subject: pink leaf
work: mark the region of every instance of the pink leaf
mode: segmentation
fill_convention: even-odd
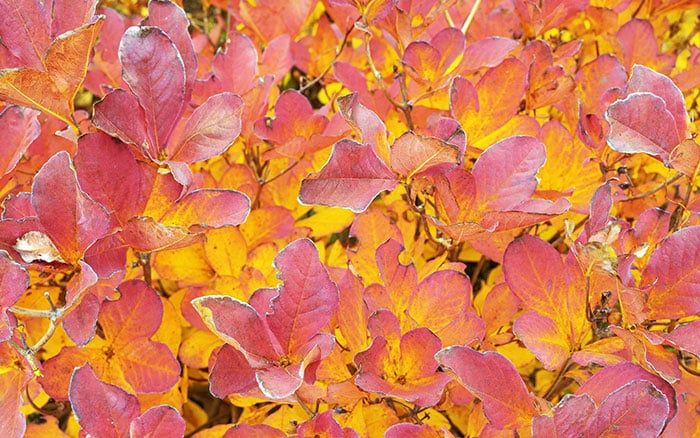
[[[120,234],[125,244],[138,251],[145,252],[150,252],[168,249],[176,249],[188,246],[203,240],[204,236],[200,234],[194,234],[179,226],[166,226],[156,221],[150,217],[143,217],[137,216],[129,220],[123,228]]]
[[[243,100],[238,96],[231,93],[222,93],[210,97],[193,112],[179,136],[174,142],[177,146],[168,154],[170,160],[192,163],[205,160],[213,157],[222,153],[231,145],[241,132],[241,116],[243,109]]]
[[[528,425],[532,417],[537,414],[533,400],[517,370],[511,362],[499,353],[493,352],[487,352],[481,353],[466,347],[449,347],[437,352],[436,358],[440,365],[449,369],[455,374],[459,382],[484,402],[484,413],[494,427],[501,429],[507,429],[523,427]]]
[[[398,184],[397,178],[375,153],[371,146],[359,144],[351,140],[343,140],[334,145],[332,154],[325,166],[319,172],[310,175],[302,181],[299,196],[300,202],[307,204],[317,204],[347,208],[358,213],[364,211],[378,194],[385,190],[393,190]]]
[[[99,129],[112,136],[119,138],[123,142],[135,145],[138,148],[146,147],[146,151],[149,151],[148,144],[148,136],[146,124],[146,114],[140,105],[136,96],[126,90],[116,89],[109,93],[100,101],[95,104],[93,122]],[[150,150],[153,159],[156,157],[155,149]]]
[[[0,184],[1,186],[3,176],[10,173],[15,167],[32,142],[39,136],[41,129],[38,119],[39,112],[35,110],[27,108],[10,105],[5,107],[0,115],[0,128],[3,133],[3,145],[0,149]]]
[[[464,153],[452,145],[444,142],[437,138],[420,136],[411,132],[407,132],[397,139],[391,147],[391,167],[393,171],[410,179],[411,178],[431,173],[443,173],[460,164]]]
[[[103,207],[91,199],[80,189],[75,172],[72,168],[68,153],[64,151],[58,153],[48,160],[35,176],[32,192],[32,202],[42,225],[65,261],[69,263],[75,263],[82,257],[86,249],[109,231],[109,216]]]
[[[665,395],[649,382],[643,381],[632,381],[609,395],[601,404],[592,420],[588,430],[588,435],[598,437],[605,436],[659,436],[664,426],[669,410],[669,403]]]
[[[153,185],[155,177],[155,171],[139,163],[134,156],[128,146],[105,134],[99,133],[82,135],[78,141],[78,151],[74,160],[81,186],[93,199],[105,206],[122,226],[130,219],[142,213],[148,200],[147,195]]]
[[[264,366],[268,361],[277,359],[281,354],[281,348],[273,346],[272,335],[266,323],[252,306],[227,296],[206,296],[192,300],[192,303],[202,317],[204,321],[211,330],[225,341],[243,352],[248,360],[253,365]]]
[[[132,421],[130,428],[130,437],[156,438],[170,438],[168,437],[177,438],[184,436],[185,430],[185,421],[177,410],[170,406],[162,405],[153,407],[137,418]]]
[[[29,277],[26,271],[18,264],[12,261],[3,250],[0,254],[0,342],[3,342],[10,338],[12,333],[11,328],[12,324],[6,312],[7,308],[13,305],[22,296],[29,285]]]
[[[43,61],[47,50],[51,42],[49,19],[43,3],[33,0],[13,0],[0,2],[0,38],[14,58],[9,65],[0,65],[0,68],[24,67],[43,70]]]
[[[482,203],[486,203],[486,208],[492,210],[507,210],[529,199],[537,187],[536,173],[546,160],[546,150],[543,144],[533,137],[521,136],[516,136],[505,139],[494,144],[481,154],[474,166],[472,173],[475,179],[477,197]]]
[[[649,293],[648,305],[650,309],[649,319],[677,318],[700,313],[700,250],[700,226],[693,226],[679,230],[664,240],[652,254],[642,274],[642,284],[653,284]]]
[[[326,326],[337,308],[339,299],[338,288],[331,280],[325,267],[320,261],[318,251],[310,239],[300,239],[290,244],[279,253],[275,259],[275,266],[280,272],[280,278],[284,283],[279,290],[279,295],[272,300],[272,314],[267,316],[268,325],[288,354],[292,354],[307,343],[322,329]]]
[[[190,23],[184,10],[175,3],[168,0],[158,0],[148,2],[148,16],[143,24],[157,27],[163,31],[173,43],[177,49],[184,65],[185,77],[185,90],[184,103],[189,102],[197,72],[197,58],[190,35],[189,30]]]
[[[211,394],[224,400],[229,394],[244,394],[258,388],[255,369],[251,367],[243,353],[230,345],[225,344],[214,354],[210,360],[210,373],[209,382]]]
[[[115,386],[100,381],[95,375],[89,364],[75,370],[70,381],[69,398],[75,415],[82,429],[90,435],[104,437],[128,437],[131,421],[139,415],[140,411],[138,399],[134,396]]]
[[[158,154],[165,146],[172,131],[182,112],[185,98],[185,68],[179,52],[174,44],[163,31],[158,28],[149,26],[137,27],[128,28],[122,39],[119,50],[119,57],[123,67],[123,77],[137,98],[145,113],[146,126],[148,127],[153,158],[158,158]]]
[[[667,108],[663,98],[647,92],[631,93],[625,100],[618,100],[609,107],[606,113],[606,118],[610,125],[610,133],[607,140],[613,150],[624,153],[645,153],[656,156],[664,162],[668,162],[670,153],[681,141],[673,114]]]

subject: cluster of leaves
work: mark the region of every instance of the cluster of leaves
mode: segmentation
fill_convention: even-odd
[[[168,0],[151,0],[139,16],[124,16],[135,4],[123,2],[122,14],[91,1],[9,0],[0,3],[0,124],[4,133],[0,156],[0,428],[5,436],[385,437],[514,436],[686,436],[700,424],[700,206],[698,125],[694,120],[700,106],[700,39],[697,2],[681,0],[514,0],[510,1],[332,0],[203,2],[188,12]]]

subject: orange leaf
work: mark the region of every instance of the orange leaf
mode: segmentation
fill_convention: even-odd
[[[24,106],[33,107],[59,118],[75,128],[75,123],[72,117],[74,110],[73,101],[86,75],[91,51],[104,21],[104,17],[98,17],[92,22],[59,36],[49,47],[44,62],[44,70],[38,70],[27,68],[23,68],[0,71],[0,98]]]

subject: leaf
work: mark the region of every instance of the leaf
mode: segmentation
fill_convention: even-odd
[[[538,359],[542,362],[543,366],[546,370],[553,371],[560,369],[564,366],[570,355],[571,344],[568,341],[568,334],[560,331],[556,323],[548,317],[540,315],[536,312],[527,312],[516,319],[513,325],[513,332]]]
[[[487,352],[481,353],[467,347],[459,347],[455,346],[446,348],[438,352],[435,356],[440,365],[447,368],[456,376],[459,383],[482,400],[484,413],[494,427],[500,429],[510,429],[524,427],[529,425],[533,416],[537,414],[533,400],[517,370],[511,362],[503,356],[495,352]]]
[[[514,39],[493,36],[484,38],[471,42],[465,47],[463,58],[461,63],[457,70],[462,71],[470,72],[478,70],[483,67],[494,67],[501,63],[511,50],[513,50],[518,44]]]
[[[126,245],[140,252],[149,252],[178,249],[195,244],[203,239],[202,234],[192,233],[179,226],[167,226],[160,223],[149,217],[136,216],[129,220],[123,228],[120,235]]]
[[[165,344],[150,340],[160,326],[163,313],[163,304],[156,292],[140,280],[130,280],[119,285],[120,298],[115,301],[104,302],[98,319],[105,338],[96,337],[89,345],[81,348],[70,346],[63,347],[59,354],[51,358],[43,364],[45,373],[41,380],[42,387],[55,398],[63,400],[68,396],[68,379],[66,373],[70,374],[74,368],[89,362],[99,379],[128,391],[140,394],[164,392],[177,383],[180,375],[180,366],[170,350]]]
[[[313,338],[320,330],[324,328],[337,308],[339,299],[337,287],[331,280],[326,269],[320,261],[318,251],[312,241],[303,238],[290,244],[279,253],[275,259],[275,266],[280,272],[280,278],[284,283],[279,290],[279,295],[272,300],[271,304],[274,314],[266,316],[270,329],[286,348],[286,354],[292,354]]]
[[[245,355],[237,349],[228,344],[224,344],[219,350],[214,353],[210,359],[210,367],[209,385],[210,391],[214,396],[224,399],[231,394],[245,394],[258,389],[258,385],[256,381],[256,373],[255,369],[251,367]]]
[[[123,67],[123,78],[128,84],[144,111],[149,137],[148,146],[153,158],[158,158],[183,110],[185,95],[185,68],[180,54],[175,45],[160,28],[149,26],[131,26],[124,34],[119,49],[119,58]]]
[[[95,104],[93,122],[99,129],[110,135],[118,138],[122,141],[136,146],[140,149],[143,148],[148,152],[148,134],[146,124],[146,114],[144,110],[140,105],[136,96],[125,90],[119,89],[115,89],[104,96],[104,98]]]
[[[585,317],[585,294],[581,294],[578,290],[569,294],[570,286],[567,279],[565,266],[560,255],[551,245],[536,237],[526,235],[517,239],[510,244],[506,250],[503,263],[506,282],[515,295],[524,303],[527,308],[553,320],[562,333],[578,334],[584,325],[582,321]],[[568,341],[574,342],[575,338]]]
[[[185,432],[185,421],[177,410],[170,406],[161,405],[152,408],[133,420],[130,426],[130,436],[147,438],[158,437],[168,438],[169,437],[175,438],[182,437]]]
[[[116,437],[128,437],[131,421],[139,415],[140,411],[138,399],[134,396],[129,394],[121,388],[102,382],[95,374],[92,368],[89,364],[76,369],[71,378],[69,394],[71,404],[82,430],[93,436]]]
[[[194,225],[217,228],[229,225],[239,225],[245,221],[250,211],[250,201],[245,194],[232,190],[206,189],[198,189],[187,194],[167,211],[161,219],[163,224],[187,227]]]
[[[48,160],[35,176],[32,191],[32,203],[39,219],[63,259],[69,263],[76,263],[94,242],[108,233],[110,227],[108,214],[102,206],[91,199],[80,189],[75,172],[71,166],[69,155],[65,152],[59,152]]]
[[[661,243],[657,249],[652,253],[642,274],[642,284],[651,284],[651,289],[648,293],[649,319],[656,319],[677,318],[700,313],[700,270],[698,266],[700,262],[700,253],[696,250],[700,244],[700,226],[692,226],[680,230],[674,233]]]
[[[368,349],[355,355],[354,361],[358,368],[359,372],[355,380],[356,385],[365,391],[376,392],[385,396],[397,397],[420,406],[431,406],[438,403],[442,395],[443,388],[450,378],[445,374],[437,372],[438,365],[433,356],[441,347],[441,341],[425,327],[409,331],[399,338],[397,333],[390,337],[376,336]]]
[[[250,367],[254,369],[259,388],[268,397],[275,399],[286,398],[298,390],[304,380],[310,383],[314,381],[318,361],[330,354],[334,341],[332,336],[318,332],[327,325],[338,305],[338,291],[320,260],[315,246],[309,239],[300,239],[290,244],[275,257],[275,265],[279,271],[284,284],[277,289],[259,289],[251,297],[247,304],[227,296],[204,296],[191,301],[209,328],[225,341],[243,353]],[[239,365],[233,366],[245,376],[248,371],[237,356]],[[233,387],[247,389],[246,381]]]
[[[161,0],[148,2],[148,16],[142,24],[157,27],[163,31],[173,43],[177,49],[183,62],[185,74],[185,92],[184,101],[185,103],[189,101],[195,81],[197,72],[197,58],[190,35],[189,30],[190,23],[184,10],[174,2]]]
[[[370,146],[360,144],[350,140],[342,140],[334,145],[331,156],[320,172],[314,173],[303,179],[299,193],[299,201],[305,204],[317,204],[347,208],[357,213],[364,211],[378,194],[385,190],[393,190],[398,184],[397,177],[391,171],[377,156]]]
[[[681,142],[675,120],[662,98],[647,92],[631,93],[627,98],[617,101],[609,107],[606,113],[606,118],[610,125],[610,133],[607,140],[609,145],[614,151],[625,153],[646,153],[657,157],[666,163],[672,150]]]
[[[475,164],[472,173],[475,179],[477,200],[484,210],[505,210],[512,209],[529,199],[535,191],[537,184],[535,176],[538,170],[544,163],[546,159],[546,150],[543,144],[533,137],[516,136],[495,143],[482,153]]]
[[[465,106],[460,102],[462,98],[460,90],[465,84],[457,85],[453,83],[450,100],[452,116],[460,122],[464,131],[468,133],[468,140],[470,145],[477,144],[480,140],[504,125],[519,111],[520,103],[525,93],[527,82],[527,69],[518,59],[507,59],[497,66],[490,69],[484,74],[474,88],[477,93],[478,98],[477,102],[471,101],[469,106]]]
[[[81,136],[78,141],[78,150],[74,160],[80,185],[91,198],[105,206],[122,227],[133,217],[142,214],[148,200],[147,197],[156,177],[152,169],[138,163],[128,146],[109,136],[101,133],[94,133]]]
[[[567,395],[554,407],[552,416],[538,416],[533,419],[533,435],[540,436],[584,436],[591,417],[595,414],[596,406],[593,400],[587,394],[579,396]]]
[[[441,173],[445,172],[461,163],[464,152],[452,145],[433,137],[424,137],[409,131],[397,139],[391,147],[391,167],[393,171],[403,176],[408,180],[430,173]]]
[[[43,60],[43,69],[37,70],[38,66],[5,70],[0,70],[0,98],[18,105],[32,107],[52,115],[64,121],[70,126],[74,126],[73,116],[74,108],[73,101],[86,75],[90,54],[100,29],[104,21],[103,17],[98,17],[93,21],[58,37],[50,45]]]
[[[668,411],[668,401],[665,395],[657,389],[654,385],[647,381],[632,381],[609,395],[601,404],[591,422],[588,432],[591,436],[658,436],[663,429]]]
[[[49,20],[43,3],[32,0],[13,0],[0,3],[0,38],[11,54],[13,58],[10,65],[2,65],[1,68],[24,67],[41,70],[46,52],[51,42]]]
[[[37,117],[39,113],[31,109],[8,105],[4,108],[0,114],[0,127],[3,133],[3,146],[0,150],[0,185],[1,187],[4,175],[10,174],[30,145],[39,135],[41,130]]]
[[[675,416],[677,410],[675,401],[678,396],[675,389],[668,382],[657,375],[643,369],[640,365],[629,362],[624,362],[610,366],[604,367],[583,383],[576,392],[576,395],[589,395],[597,405],[601,405],[611,393],[634,381],[647,381],[651,383],[664,394],[669,404],[668,418],[669,420]]]
[[[183,129],[172,143],[176,144],[168,154],[170,160],[192,163],[205,160],[221,154],[231,145],[241,132],[241,116],[243,109],[243,100],[238,96],[231,93],[222,93],[210,97],[192,113]]]
[[[29,285],[29,275],[21,266],[10,259],[6,252],[0,250],[0,342],[4,342],[11,337],[13,324],[5,311],[17,302],[25,292]]]

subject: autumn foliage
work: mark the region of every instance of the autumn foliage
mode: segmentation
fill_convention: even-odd
[[[141,3],[53,0],[5,0],[0,3],[0,215],[0,430],[3,437],[397,437],[506,436],[510,437],[700,436],[700,145],[697,140],[700,97],[700,4],[684,0],[386,0],[210,1]]]

